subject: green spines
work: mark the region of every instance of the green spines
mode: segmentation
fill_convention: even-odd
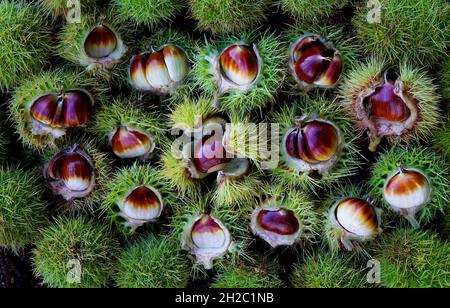
[[[125,22],[135,24],[136,27],[140,26],[144,26],[153,28],[162,23],[167,23],[172,21],[182,7],[182,2],[179,0],[113,0],[113,4],[117,13],[119,19]]]
[[[274,103],[276,93],[282,86],[285,76],[286,70],[284,66],[285,59],[284,46],[279,37],[267,31],[260,34],[253,32],[248,32],[215,41],[206,41],[204,46],[199,47],[198,51],[195,56],[192,74],[194,77],[194,86],[210,96],[215,98],[215,105],[228,112],[245,115],[254,110],[263,108],[269,103]],[[238,43],[247,46],[259,54],[258,64],[261,66],[255,79],[250,86],[246,86],[245,89],[231,87],[226,89],[218,85],[224,83],[219,80],[223,80],[222,71],[220,68],[219,57],[223,50],[227,47]]]
[[[119,244],[112,234],[108,227],[96,221],[82,217],[67,217],[61,216],[50,226],[41,230],[41,237],[37,242],[33,254],[34,271],[36,275],[42,277],[44,284],[54,288],[98,288],[106,286],[110,279],[114,271],[115,259],[119,252]]]
[[[441,93],[442,93],[444,98],[448,101],[450,101],[450,59],[449,59],[443,63],[441,68],[439,72],[438,73],[437,80],[439,84],[441,89]]]
[[[349,259],[345,259],[333,253],[325,252],[310,256],[305,259],[304,262],[295,264],[291,278],[291,283],[294,288],[361,288],[366,287],[363,270],[355,267]]]
[[[447,119],[439,129],[433,133],[433,137],[431,143],[432,148],[438,153],[439,153],[448,161],[446,162],[450,162],[450,141],[449,143],[450,137],[450,115]]]
[[[450,8],[444,0],[379,0],[379,6],[368,6],[363,2],[358,8],[353,21],[356,28],[356,35],[363,50],[369,55],[383,57],[391,64],[406,59],[412,63],[421,63],[428,66],[444,56],[450,40],[450,21],[448,17]],[[380,12],[372,17],[372,12]]]
[[[60,17],[69,18],[77,18],[76,14],[85,14],[91,12],[96,9],[98,9],[97,0],[82,0],[78,1],[58,0],[37,0],[39,6],[46,16],[51,16],[54,20]]]
[[[6,132],[4,128],[5,127],[4,120],[4,116],[1,112],[0,114],[0,160],[5,159],[7,155],[8,147],[8,146],[10,143],[10,136],[7,130]]]
[[[374,249],[374,257],[380,262],[381,276],[381,286],[389,288],[448,288],[450,285],[450,260],[448,256],[450,253],[450,245],[446,242],[440,241],[437,235],[430,231],[419,231],[408,229],[400,229],[385,235]]]
[[[37,151],[41,152],[47,149],[55,149],[63,144],[64,140],[68,138],[64,136],[56,139],[51,133],[43,134],[39,134],[33,133],[30,110],[33,101],[39,97],[46,94],[58,94],[62,87],[66,90],[82,89],[86,91],[92,96],[94,105],[92,109],[96,109],[98,105],[100,105],[104,99],[105,85],[100,83],[91,77],[85,76],[79,73],[65,70],[57,70],[53,71],[47,71],[27,79],[16,88],[9,103],[10,118],[14,124],[17,133],[25,146]],[[69,128],[67,133],[69,137],[72,133]]]
[[[282,285],[282,283],[272,268],[266,268],[263,266],[251,266],[242,265],[230,269],[218,275],[215,279],[211,285],[211,288],[280,288]]]
[[[181,288],[186,287],[189,280],[190,269],[186,258],[181,254],[178,242],[165,236],[157,236],[150,234],[125,247],[118,260],[118,268],[115,276],[115,280],[118,287],[123,288]]]
[[[38,229],[47,223],[46,211],[47,205],[43,198],[43,191],[42,180],[37,171],[28,171],[12,166],[4,165],[0,167],[0,197],[0,246],[10,249],[16,252],[33,242],[38,236]]]
[[[287,12],[295,18],[304,21],[323,21],[324,18],[328,18],[337,14],[335,13],[351,2],[348,0],[285,0],[279,0],[278,4],[284,12]]]
[[[346,117],[344,107],[335,100],[329,100],[322,96],[317,96],[313,98],[305,98],[299,99],[296,103],[291,106],[285,106],[273,115],[273,121],[280,124],[280,144],[281,160],[277,168],[271,171],[275,181],[283,186],[306,189],[316,193],[318,187],[327,188],[338,183],[342,179],[356,173],[360,167],[362,157],[357,146],[357,141],[359,134],[355,133],[350,120]],[[328,121],[337,126],[341,133],[342,148],[337,155],[337,161],[327,170],[319,174],[314,170],[300,172],[293,166],[289,164],[283,148],[283,139],[288,131],[294,127],[295,122],[295,118],[301,116],[313,116],[320,120]]]
[[[223,206],[238,207],[247,204],[252,203],[259,194],[262,188],[262,172],[252,165],[249,171],[245,174],[236,178],[227,179],[218,177],[215,184],[216,186],[212,197],[214,204]]]
[[[450,199],[448,187],[448,165],[446,165],[442,158],[430,150],[420,147],[406,146],[408,147],[399,147],[388,150],[380,154],[377,161],[372,168],[370,182],[372,189],[371,194],[383,203],[385,208],[390,208],[383,196],[383,188],[388,178],[401,167],[404,168],[413,168],[422,172],[428,177],[431,187],[431,197],[429,202],[416,213],[415,217],[420,225],[427,224],[440,212],[442,213],[447,206]]]
[[[39,72],[48,58],[51,44],[49,27],[42,19],[39,11],[20,0],[5,0],[0,3],[0,29],[2,29],[0,40],[0,50],[2,50],[0,57],[0,90],[9,90],[19,82],[31,74]]]
[[[192,17],[198,21],[198,27],[202,30],[211,32],[214,34],[220,34],[233,33],[240,31],[250,30],[265,21],[265,12],[269,5],[269,0],[225,0],[221,1],[209,0],[189,0],[190,10]]]
[[[121,208],[124,200],[132,190],[138,187],[145,186],[152,189],[162,197],[162,204],[158,204],[162,207],[160,215],[164,215],[173,206],[176,201],[174,194],[171,190],[169,185],[161,175],[159,170],[148,165],[139,165],[135,162],[132,166],[119,169],[112,179],[109,181],[106,193],[102,205],[102,209],[109,218],[111,222],[113,222],[127,235],[135,231],[135,229],[147,222],[152,223],[149,221],[141,221],[142,224],[137,221],[133,220],[133,217],[129,217],[130,213],[126,213],[125,209]],[[157,221],[159,217],[152,218],[152,221]],[[142,202],[146,200],[137,200]]]

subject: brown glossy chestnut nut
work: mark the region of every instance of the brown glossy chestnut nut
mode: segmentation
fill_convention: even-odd
[[[196,256],[198,262],[204,265],[206,269],[211,269],[213,260],[223,256],[230,248],[232,242],[231,239],[231,235],[227,228],[216,218],[209,214],[201,214],[188,224],[187,228],[186,228],[182,238],[182,245],[183,249],[187,250],[192,254]]]
[[[35,135],[40,135],[51,134],[55,139],[65,134],[68,128],[75,128],[85,126],[89,120],[92,113],[92,109],[94,101],[90,93],[82,89],[77,89],[65,90],[62,87],[59,93],[50,93],[39,96],[30,103],[29,108],[31,132]]]
[[[326,41],[318,35],[309,34],[301,37],[291,45],[290,60],[289,62],[294,78],[302,88],[307,89],[315,87],[324,88],[330,88],[335,87],[341,76],[343,71],[343,58],[331,42]]]
[[[340,130],[334,123],[314,117],[309,117],[305,116],[295,118],[295,127],[287,131],[283,139],[282,147],[283,153],[289,165],[295,169],[301,172],[309,170],[316,170],[320,173],[325,173],[334,166],[342,146],[341,134]]]
[[[131,59],[129,74],[129,81],[135,90],[144,91],[162,94],[174,90],[183,82],[190,70],[188,57],[185,51],[179,46],[172,44],[166,44],[156,50],[149,53],[142,53],[135,56]]]
[[[357,117],[360,121],[361,125],[368,130],[370,141],[369,149],[374,152],[383,136],[401,136],[414,127],[418,116],[418,109],[416,103],[405,90],[403,81],[399,79],[394,81],[388,79],[388,72],[385,72],[383,80],[376,80],[373,85],[360,94],[356,100],[355,111]]]
[[[330,218],[331,222],[339,231],[341,242],[347,250],[352,250],[353,246],[352,242],[353,240],[362,242],[373,238],[381,232],[381,221],[379,213],[371,203],[363,199],[352,197],[348,197],[336,203],[330,212]]]
[[[431,197],[431,184],[429,179],[422,171],[412,168],[404,168],[400,168],[388,177],[383,188],[383,195],[385,200],[393,210],[400,213],[406,217],[415,228],[419,228],[419,224],[415,218],[415,214],[428,203]]]
[[[126,125],[119,125],[109,136],[109,141],[114,154],[121,158],[140,158],[144,159],[155,149],[155,144],[153,138],[147,133],[138,129],[132,128]]]
[[[232,89],[244,92],[250,89],[257,81],[261,72],[262,61],[256,46],[243,42],[238,42],[225,48],[218,56],[216,66],[216,76],[219,89],[219,92],[224,92],[230,89]]]
[[[69,200],[86,197],[93,190],[95,182],[95,174],[93,162],[89,155],[76,144],[70,148],[56,154],[44,168],[44,175],[47,184],[54,194],[61,195],[64,199]]]
[[[251,228],[253,233],[264,240],[273,247],[276,247],[282,245],[293,245],[301,234],[302,228],[300,221],[296,214],[292,210],[285,208],[281,205],[277,206],[269,205],[271,201],[269,201],[253,211],[251,218]]]
[[[120,203],[119,205],[121,212],[118,214],[127,221],[127,225],[134,229],[146,223],[157,220],[160,216],[164,207],[163,200],[159,192],[152,187],[145,185],[141,185],[130,190]]]

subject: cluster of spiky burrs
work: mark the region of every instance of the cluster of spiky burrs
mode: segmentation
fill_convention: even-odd
[[[449,287],[448,236],[450,221],[448,114],[449,82],[448,44],[450,37],[449,6],[442,0],[380,0],[382,15],[378,22],[376,12],[347,0],[214,1],[210,0],[112,0],[103,8],[94,0],[84,1],[78,9],[61,0],[40,0],[33,4],[20,0],[0,1],[0,104],[3,108],[0,117],[0,247],[19,253],[31,248],[34,273],[48,287],[105,287],[113,281],[117,287],[184,287],[197,278],[209,279],[211,287],[372,287],[364,268],[367,261],[373,258],[381,263],[379,285],[386,287]],[[288,18],[290,26],[282,25],[269,12],[272,5]],[[294,257],[294,265],[278,262],[286,252]],[[178,20],[182,12],[196,24]],[[267,20],[274,21],[275,29],[266,29]],[[278,276],[289,268],[289,275]]]

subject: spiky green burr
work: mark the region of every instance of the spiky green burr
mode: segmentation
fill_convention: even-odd
[[[440,89],[443,96],[447,101],[450,101],[450,59],[448,59],[442,64],[441,68],[438,73],[437,80],[440,86]]]
[[[427,203],[415,213],[415,218],[420,225],[428,224],[438,213],[442,213],[447,207],[450,197],[448,186],[449,180],[448,175],[449,169],[445,162],[439,155],[435,154],[432,150],[421,147],[406,146],[408,147],[398,147],[387,150],[380,154],[376,163],[372,166],[370,184],[372,188],[371,193],[378,200],[382,201],[382,205],[387,209],[391,209],[383,196],[383,192],[384,186],[388,178],[401,167],[404,168],[413,168],[419,170],[424,173],[429,180],[431,188],[431,194],[429,202]]]
[[[101,222],[79,216],[71,217],[67,217],[61,216],[54,221],[52,225],[41,230],[41,238],[37,241],[33,254],[34,271],[36,275],[42,278],[44,284],[53,288],[98,288],[106,286],[112,276],[114,270],[115,260],[119,252],[119,243],[109,228]]]
[[[282,85],[285,77],[285,59],[282,41],[279,36],[267,31],[259,33],[254,32],[247,32],[217,40],[205,41],[204,46],[200,46],[195,56],[192,74],[194,77],[194,86],[210,96],[215,98],[215,105],[225,111],[242,115],[246,115],[253,110],[264,108],[267,104],[275,102],[275,95]],[[243,43],[252,45],[259,54],[261,67],[256,78],[248,89],[231,88],[224,90],[219,85],[222,74],[218,68],[219,56],[225,48],[236,43]]]
[[[283,138],[288,131],[293,128],[296,117],[306,115],[311,116],[316,115],[318,119],[329,121],[337,126],[341,132],[342,146],[340,153],[337,153],[337,159],[334,165],[326,172],[318,173],[313,170],[309,170],[301,172],[289,165],[285,155],[287,154],[282,151],[278,167],[272,170],[272,174],[274,181],[285,187],[305,189],[313,192],[317,192],[317,188],[329,188],[337,183],[342,179],[356,173],[360,166],[362,157],[359,149],[357,145],[357,141],[359,134],[355,133],[351,122],[345,114],[343,106],[336,100],[330,100],[322,96],[318,96],[311,98],[299,98],[295,103],[290,106],[285,106],[279,111],[273,114],[273,122],[280,124],[280,143],[283,142]],[[281,143],[280,150],[284,146]]]
[[[221,1],[209,0],[189,0],[190,11],[193,18],[197,20],[198,26],[202,31],[209,31],[215,34],[235,33],[240,31],[251,30],[266,20],[266,11],[269,6],[269,1],[265,0],[225,0]]]
[[[433,133],[433,137],[431,141],[431,146],[436,152],[440,154],[449,162],[450,162],[450,141],[449,143],[450,137],[450,115],[444,122],[442,126],[438,130]]]
[[[44,188],[42,184],[42,179],[37,171],[29,171],[14,166],[2,165],[0,168],[0,222],[0,246],[7,248],[15,252],[17,252],[33,242],[39,236],[38,229],[47,223],[47,218],[46,214],[47,204],[43,198],[43,194]]]
[[[239,265],[238,267],[232,268],[220,274],[216,277],[211,285],[211,288],[280,288],[282,284],[273,267],[268,266],[250,265]]]
[[[347,5],[351,1],[347,0],[333,0],[329,1],[325,0],[279,0],[278,4],[283,11],[291,15],[295,18],[299,20],[306,21],[322,21],[326,18],[329,18],[334,15]]]
[[[106,87],[91,77],[83,75],[78,72],[61,69],[46,71],[28,78],[23,81],[15,90],[9,104],[10,117],[21,140],[25,146],[37,151],[41,152],[47,149],[55,149],[61,145],[73,132],[69,130],[68,135],[56,138],[51,134],[36,134],[32,132],[30,108],[34,100],[42,95],[53,93],[58,93],[63,86],[65,90],[82,89],[90,93],[94,101],[94,110],[103,102]],[[78,130],[84,129],[81,126]]]
[[[176,16],[183,5],[182,1],[178,0],[113,0],[112,3],[117,13],[118,17],[123,21],[128,23],[132,23],[137,27],[141,27],[143,26],[153,28],[163,23],[170,23]]]
[[[162,215],[168,212],[171,207],[177,200],[169,185],[163,178],[159,169],[154,168],[149,165],[140,165],[135,162],[132,166],[120,168],[110,180],[107,186],[105,195],[101,206],[102,210],[107,216],[112,224],[113,223],[126,235],[133,233],[141,224],[137,224],[131,220],[127,219],[126,214],[121,206],[123,201],[132,190],[136,188],[144,185],[153,189],[161,195],[163,208]],[[154,220],[156,224],[158,219]]]
[[[399,61],[406,59],[412,63],[420,63],[424,65],[429,65],[444,57],[450,40],[450,21],[448,17],[450,10],[450,6],[443,0],[379,0],[380,6],[368,6],[363,1],[358,7],[353,22],[356,28],[356,33],[359,43],[366,54],[386,58],[389,64],[394,64]],[[378,10],[380,14],[378,21],[376,14],[372,16],[373,12]]]
[[[182,133],[186,136],[199,129],[202,123],[215,116],[219,115],[219,111],[213,107],[212,99],[204,96],[200,97],[195,97],[183,96],[177,103],[172,106],[168,121],[172,136],[178,136]],[[175,137],[175,141],[171,144],[167,144],[161,159],[162,171],[162,175],[174,189],[184,196],[193,196],[199,194],[201,187],[201,180],[191,178],[189,173],[182,159],[179,146],[182,146],[187,141],[186,138],[179,139]],[[178,140],[181,144],[177,144]]]
[[[98,8],[98,0],[81,0],[77,1],[61,0],[37,0],[39,8],[43,11],[46,16],[50,16],[54,19],[61,18],[66,18],[68,21],[72,18],[77,18],[76,14],[84,14],[89,13],[93,11]]]
[[[129,245],[122,251],[118,261],[118,268],[115,276],[115,280],[118,287],[123,288],[182,288],[186,287],[190,276],[190,270],[188,260],[181,253],[178,242],[166,236],[158,236],[150,234]]]
[[[302,262],[295,264],[291,277],[291,283],[294,288],[359,288],[368,287],[365,283],[363,270],[355,267],[350,260],[329,252],[320,252],[316,254],[309,256]]]
[[[0,64],[0,90],[9,90],[13,87],[20,81],[32,74],[40,71],[47,60],[49,56],[51,43],[50,36],[50,29],[46,22],[41,18],[40,12],[30,5],[20,0],[5,0],[0,3],[0,28],[2,31],[0,38]]]
[[[381,276],[381,285],[388,288],[448,288],[450,285],[450,260],[448,256],[450,253],[450,246],[448,242],[441,241],[437,235],[430,231],[423,231],[407,229],[398,229],[382,237],[377,245],[374,249],[374,258],[380,262]]]

